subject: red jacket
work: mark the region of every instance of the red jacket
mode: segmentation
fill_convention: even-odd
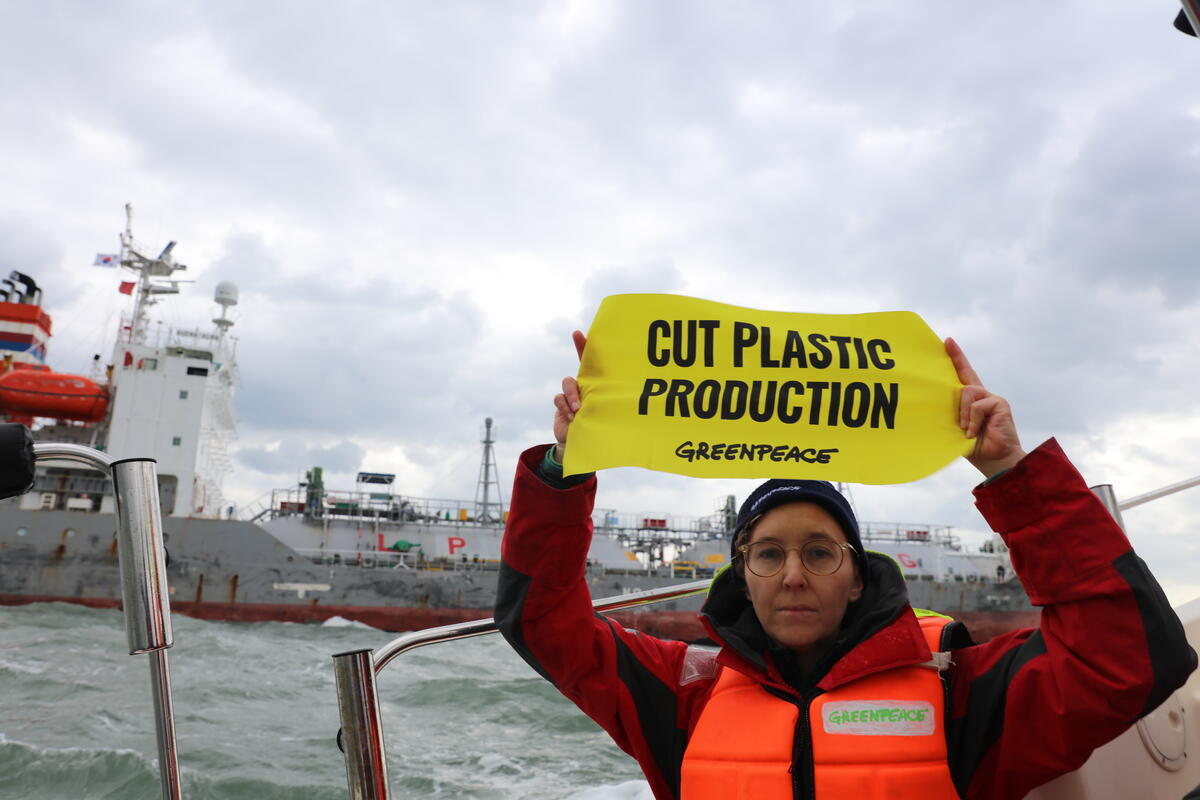
[[[1039,628],[1012,632],[975,646],[959,622],[946,627],[942,648],[951,650],[953,665],[948,672],[948,761],[956,789],[964,799],[1020,798],[1036,786],[1082,765],[1092,751],[1161,703],[1196,667],[1196,658],[1165,595],[1113,520],[1052,439],[999,478],[974,490],[979,509],[1009,546],[1013,563],[1033,603],[1044,607]],[[585,573],[596,479],[564,490],[553,489],[535,474],[546,447],[536,447],[521,455],[502,552],[503,561],[495,616],[503,634],[523,658],[602,727],[639,762],[658,800],[677,798],[682,757],[721,664],[752,676],[771,691],[786,692],[804,703],[833,688],[882,670],[929,661],[931,654],[908,604],[903,575],[889,558],[871,554],[866,592],[848,611],[839,640],[813,675],[797,675],[787,653],[768,641],[729,569],[718,576],[701,613],[702,622],[721,648],[719,653],[630,631],[593,613]],[[812,782],[797,778],[794,789],[797,798],[813,798]],[[796,747],[797,761],[809,757]]]

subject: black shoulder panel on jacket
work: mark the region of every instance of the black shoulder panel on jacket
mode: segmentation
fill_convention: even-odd
[[[1046,652],[1046,647],[1040,631],[1034,631],[1023,644],[1007,652],[986,672],[972,682],[964,714],[956,714],[948,725],[948,740],[955,745],[948,758],[952,780],[959,795],[965,797],[972,778],[979,764],[1003,731],[1007,688],[1015,676],[1027,663]]]
[[[1133,591],[1146,635],[1154,681],[1154,686],[1138,718],[1146,715],[1163,703],[1177,687],[1181,687],[1197,664],[1196,654],[1188,644],[1182,624],[1172,609],[1163,591],[1142,560],[1132,550],[1114,560],[1113,566]]]
[[[673,797],[679,798],[682,757],[687,744],[686,732],[675,726],[677,703],[674,691],[666,685],[632,653],[621,638],[614,632],[618,676],[635,701],[640,729],[662,779],[669,787]],[[611,619],[603,618],[610,628],[615,624]]]
[[[494,611],[494,619],[501,634],[521,657],[544,679],[553,683],[551,676],[539,663],[526,644],[521,623],[523,610],[531,580],[529,576],[522,574],[502,561],[498,579],[497,596]]]

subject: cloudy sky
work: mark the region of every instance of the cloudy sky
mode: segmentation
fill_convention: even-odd
[[[1091,483],[1112,482],[1124,497],[1200,474],[1200,222],[1200,43],[1173,30],[1175,1],[969,3],[459,2],[147,2],[48,2],[9,8],[0,37],[0,267],[34,275],[56,324],[49,361],[62,371],[87,370],[93,352],[108,354],[122,304],[117,273],[89,266],[96,252],[115,252],[126,201],[134,204],[136,236],[155,249],[171,238],[195,285],[159,310],[168,324],[207,320],[218,280],[239,284],[240,431],[228,493],[242,505],[320,463],[343,485],[360,469],[397,472],[400,491],[420,496],[474,497],[483,417],[495,417],[505,496],[519,450],[549,437],[552,393],[575,366],[569,331],[587,325],[601,297],[618,292],[674,292],[757,308],[841,313],[910,309],[962,343],[990,388],[1011,398],[1027,447],[1056,434]],[[1132,538],[1178,602],[1200,594],[1200,490],[1127,513]],[[976,476],[961,462],[916,485],[856,488],[853,496],[863,518],[984,527],[968,496]],[[631,511],[707,514],[722,493],[746,494],[745,482],[705,482],[625,468],[604,474],[601,504]]]

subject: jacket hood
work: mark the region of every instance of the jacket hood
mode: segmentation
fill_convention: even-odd
[[[809,675],[800,675],[791,651],[774,643],[761,626],[741,581],[729,566],[715,577],[700,613],[702,620],[720,645],[732,651],[764,674],[771,673],[764,654],[769,653],[781,676],[794,688],[801,689],[818,683],[841,658],[896,621],[905,611],[912,618],[904,577],[897,564],[888,555],[866,551],[868,575],[861,598],[849,604],[836,641]],[[911,623],[919,638],[920,634],[914,617]],[[923,657],[928,658],[927,647]]]

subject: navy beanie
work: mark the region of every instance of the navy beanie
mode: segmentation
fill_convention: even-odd
[[[798,502],[811,502],[821,507],[831,515],[841,528],[848,542],[854,549],[854,554],[859,563],[861,576],[865,583],[868,577],[866,561],[856,517],[846,498],[830,483],[825,481],[786,479],[771,479],[757,487],[745,500],[739,511],[732,542],[736,543],[738,535],[751,523],[771,509],[784,504]],[[731,542],[731,557],[739,556]]]

